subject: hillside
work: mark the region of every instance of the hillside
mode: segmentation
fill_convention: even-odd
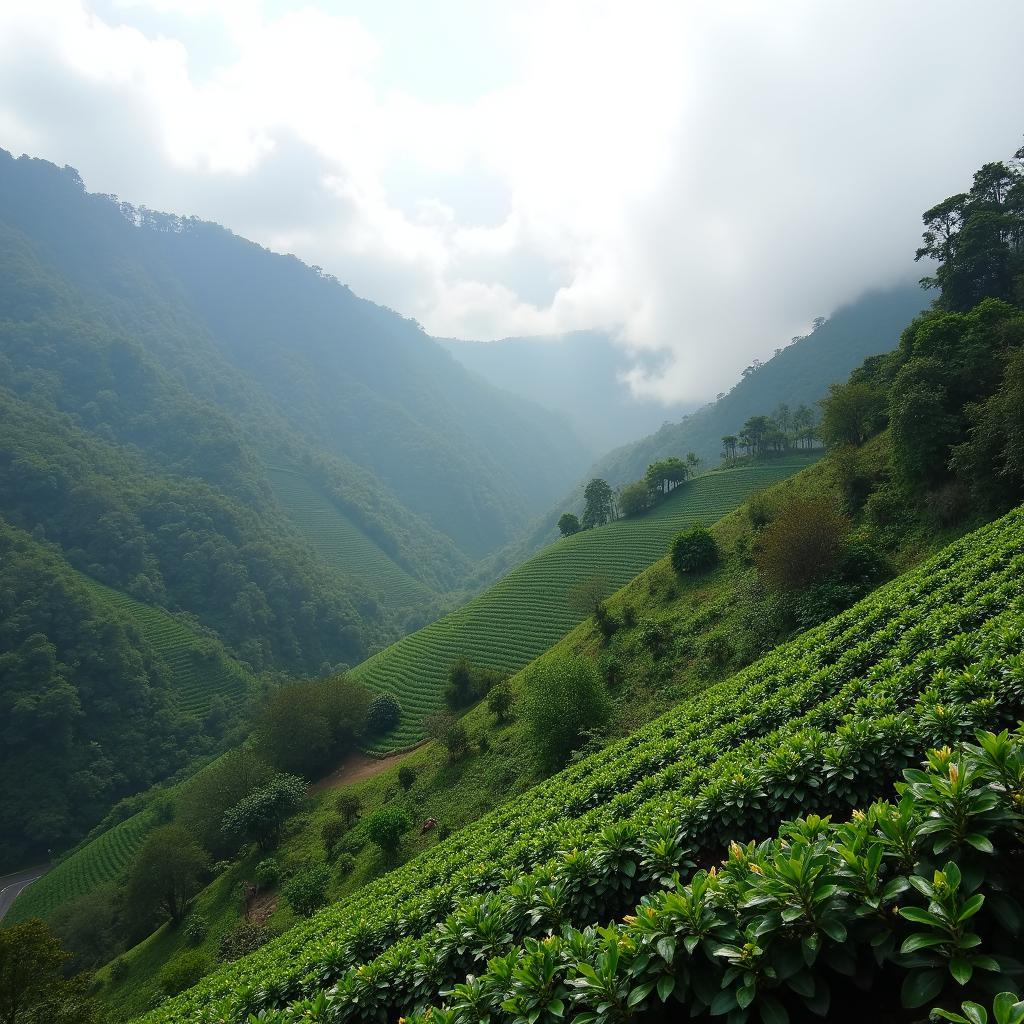
[[[463,656],[480,665],[508,672],[517,670],[549,647],[585,616],[569,607],[568,592],[573,585],[596,576],[605,577],[610,588],[615,590],[663,555],[673,535],[696,522],[712,523],[738,506],[751,493],[808,465],[808,457],[792,456],[738,469],[713,472],[681,485],[665,501],[643,517],[622,520],[563,539],[539,552],[463,607],[385,649],[354,669],[351,675],[376,691],[396,694],[403,708],[403,718],[395,730],[376,744],[375,751],[399,749],[422,738],[422,717],[440,709],[449,666]]]
[[[470,554],[479,555],[505,541],[584,469],[587,454],[562,419],[491,386],[461,366],[411,320],[359,298],[335,280],[289,256],[274,254],[211,223],[128,207],[109,197],[88,194],[75,171],[4,153],[0,155],[0,219],[6,243],[33,272],[31,282],[11,285],[0,297],[0,308],[14,321],[44,320],[63,301],[128,337],[200,399],[243,421],[271,448],[282,445],[273,424],[276,419],[327,455],[371,474],[349,473],[361,486],[389,495],[398,519],[420,516]]]
[[[549,337],[517,337],[485,342],[438,339],[441,344],[462,364],[495,385],[563,415],[595,457],[617,447],[649,435],[665,423],[675,421],[694,410],[698,403],[664,404],[654,399],[634,397],[623,376],[637,364],[655,373],[657,360],[642,352],[629,352],[605,333],[597,331],[578,331]]]
[[[146,1018],[155,1021],[188,1021],[216,1000],[219,1014],[244,1004],[248,1013],[320,995],[355,1021],[412,1013],[499,954],[514,950],[525,934],[543,935],[554,923],[580,926],[610,920],[705,851],[721,849],[730,839],[769,834],[788,815],[811,810],[841,814],[868,803],[932,746],[1014,721],[1021,708],[1017,687],[998,669],[1002,659],[1017,656],[1024,631],[1024,514],[1019,510],[971,535],[843,613],[628,737],[579,763],[329,909],[247,959],[228,966]],[[632,861],[609,889],[597,864],[619,865]],[[414,962],[431,964],[414,991],[406,982]],[[499,919],[507,923],[495,939],[490,926]]]
[[[721,456],[721,436],[737,433],[749,417],[770,413],[782,402],[794,409],[801,404],[813,406],[827,394],[830,384],[844,380],[866,357],[894,349],[906,324],[929,303],[928,296],[916,285],[907,285],[885,291],[873,292],[836,311],[812,333],[787,345],[746,375],[723,397],[676,423],[668,424],[649,436],[604,455],[593,467],[589,475],[603,477],[615,487],[640,478],[650,463],[680,452],[694,451],[707,462],[716,462]]]
[[[287,467],[270,466],[267,475],[277,502],[328,567],[338,570],[345,577],[356,581],[360,587],[406,622],[412,617],[418,626],[440,600],[440,596],[397,564],[369,537],[354,524],[334,500],[299,470]]]

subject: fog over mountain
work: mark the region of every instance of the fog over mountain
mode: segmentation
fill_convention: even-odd
[[[1018,59],[1024,8],[1012,0],[984,0],[971,6],[970,32],[956,0],[841,3],[596,3],[585,0],[505,5],[350,2],[296,8],[239,0],[12,0],[0,8],[0,145],[78,167],[91,187],[162,209],[214,219],[244,235],[322,266],[368,297],[415,318],[438,337],[489,338],[621,327],[620,341],[669,354],[631,377],[634,389],[669,401],[704,400],[730,385],[767,338],[805,333],[809,320],[872,288],[921,274],[910,258],[920,230],[920,196],[949,195],[992,153],[1011,153],[1020,142],[1015,109],[1005,99],[1024,90],[1024,64]]]

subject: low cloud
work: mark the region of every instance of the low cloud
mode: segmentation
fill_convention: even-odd
[[[668,351],[656,375],[639,369],[630,379],[636,390],[668,400],[701,399],[731,384],[742,367],[867,288],[921,275],[912,261],[923,208],[965,185],[976,166],[1014,151],[1023,129],[1015,100],[1024,93],[1023,6],[1013,0],[935,0],[762,3],[533,1],[494,15],[488,39],[500,33],[514,59],[503,83],[465,81],[458,96],[432,99],[381,72],[387,45],[363,19],[309,6],[271,15],[252,2],[205,0],[17,0],[0,8],[0,146],[77,166],[90,188],[158,208],[205,217],[333,271],[357,292],[415,317],[436,335],[485,338],[597,327],[615,330],[624,347]],[[464,39],[422,38],[424,49],[475,45],[470,31]]]

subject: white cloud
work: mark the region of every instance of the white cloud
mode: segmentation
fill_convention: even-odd
[[[217,219],[240,233],[325,266],[360,293],[414,316],[437,335],[490,337],[600,326],[620,329],[624,345],[670,349],[674,356],[657,380],[634,374],[635,388],[666,398],[704,397],[731,383],[742,366],[867,287],[911,276],[921,209],[963,185],[976,165],[1015,149],[1021,129],[1014,100],[1024,92],[1024,67],[1015,51],[1024,29],[1024,7],[1013,0],[910,0],[897,6],[883,0],[691,3],[668,0],[530,2],[493,15],[519,59],[517,74],[443,102],[408,93],[382,70],[387,47],[358,15],[305,4],[271,14],[247,0],[13,0],[0,10],[0,145],[78,166],[90,187],[155,207]],[[433,59],[474,44],[474,38],[429,37],[421,45]]]

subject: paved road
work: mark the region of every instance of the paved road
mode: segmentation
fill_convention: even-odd
[[[42,876],[49,869],[45,864],[36,867],[27,869],[5,876],[0,876],[0,920],[2,920],[21,891],[38,878]]]

